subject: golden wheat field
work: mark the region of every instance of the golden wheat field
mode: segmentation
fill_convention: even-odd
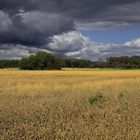
[[[0,140],[140,140],[140,70],[129,70],[125,71],[121,70],[100,70],[86,71],[78,70],[74,71],[70,70],[64,71],[29,71],[7,70],[0,70]]]

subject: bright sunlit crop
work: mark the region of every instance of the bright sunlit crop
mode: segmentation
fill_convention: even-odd
[[[32,139],[41,140],[90,140],[138,140],[140,137],[140,70],[129,70],[125,71],[121,70],[95,70],[83,71],[79,69],[75,71],[70,70],[56,71],[36,71],[0,70],[0,140],[28,140]]]

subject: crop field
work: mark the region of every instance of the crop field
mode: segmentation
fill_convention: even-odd
[[[140,138],[140,70],[88,70],[73,70],[51,71],[20,71],[12,69],[14,70],[0,70],[0,140],[139,140]]]

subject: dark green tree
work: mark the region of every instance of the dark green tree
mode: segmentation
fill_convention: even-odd
[[[63,59],[60,58],[48,53],[44,52],[38,52],[36,55],[32,55],[27,58],[23,58],[20,63],[20,69],[29,70],[60,70],[63,66],[64,68],[64,64]]]

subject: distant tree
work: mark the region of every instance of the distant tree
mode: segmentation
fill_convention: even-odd
[[[0,60],[0,68],[18,68],[19,66],[19,60]]]
[[[65,67],[70,68],[88,68],[93,66],[93,62],[92,62],[88,60],[84,60],[80,59],[81,60],[73,59],[66,59],[65,62]]]
[[[106,61],[101,61],[93,62],[88,60],[76,59],[66,59],[59,57],[56,56],[46,52],[42,52],[42,51],[34,55],[30,55],[29,57],[23,58],[20,60],[0,60],[0,67],[1,69],[6,68],[18,68],[25,70],[59,70],[64,67],[71,68],[113,68],[132,69],[140,69],[140,56],[136,56],[128,57],[129,56],[113,57],[107,58]]]
[[[37,66],[36,67],[36,62],[35,57],[36,56],[32,55],[31,56],[27,58],[23,58],[20,62],[20,66],[19,64],[20,69],[27,70],[35,70]]]
[[[27,58],[23,58],[20,62],[20,69],[29,70],[56,70],[54,69],[58,70],[56,69],[60,70],[64,65],[63,59],[60,58],[48,53],[44,52],[39,52],[35,55],[32,55]]]
[[[119,57],[110,57],[107,61],[110,67],[116,68],[115,67],[127,69],[131,69],[140,68],[140,56],[134,56],[130,57],[126,56],[123,56]]]

